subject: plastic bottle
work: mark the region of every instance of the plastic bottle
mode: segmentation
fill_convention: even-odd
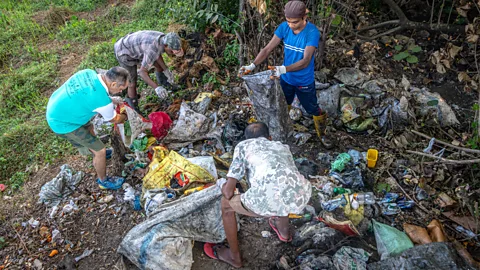
[[[351,194],[353,193],[351,189],[347,189],[342,187],[336,187],[333,189],[333,193],[336,195],[343,194],[348,193],[346,194]]]
[[[374,192],[367,192],[365,193],[355,193],[351,195],[351,200],[356,200],[360,205],[369,204],[375,204],[375,197],[373,193]]]
[[[346,204],[347,202],[343,195],[341,197],[324,202],[321,203],[322,208],[325,210],[330,212],[341,206],[347,205]]]

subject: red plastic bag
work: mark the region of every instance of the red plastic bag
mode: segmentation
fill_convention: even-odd
[[[168,130],[169,130],[173,122],[167,114],[163,112],[154,112],[149,115],[149,118],[152,123],[152,135],[158,140],[163,138],[168,134]]]

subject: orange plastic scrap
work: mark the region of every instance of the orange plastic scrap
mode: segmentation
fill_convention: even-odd
[[[53,257],[58,254],[58,250],[55,249],[54,251],[53,249],[49,255],[49,257]]]

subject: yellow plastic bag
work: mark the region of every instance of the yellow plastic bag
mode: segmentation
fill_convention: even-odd
[[[184,186],[175,190],[181,193],[185,190],[204,185],[208,183],[214,183],[215,179],[208,171],[201,167],[192,163],[176,152],[174,151],[169,151],[166,147],[158,146],[153,148],[155,152],[152,161],[149,166],[149,170],[143,179],[143,191],[162,188],[166,187],[170,187],[170,181],[180,172],[182,179],[189,181]]]

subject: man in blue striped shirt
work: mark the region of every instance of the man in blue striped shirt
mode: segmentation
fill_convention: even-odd
[[[331,142],[323,135],[325,127],[327,114],[319,108],[316,94],[314,76],[314,60],[313,56],[320,40],[320,33],[315,25],[307,21],[307,12],[305,4],[301,1],[289,1],[285,7],[285,13],[286,21],[278,26],[273,37],[266,47],[262,49],[255,59],[253,63],[240,69],[240,74],[248,74],[258,65],[262,63],[275,48],[283,41],[284,45],[284,62],[282,66],[270,67],[275,73],[275,77],[280,78],[280,83],[286,98],[287,103],[290,107],[296,95],[307,112],[309,114],[313,116],[316,131],[324,146],[328,148],[331,147]]]

